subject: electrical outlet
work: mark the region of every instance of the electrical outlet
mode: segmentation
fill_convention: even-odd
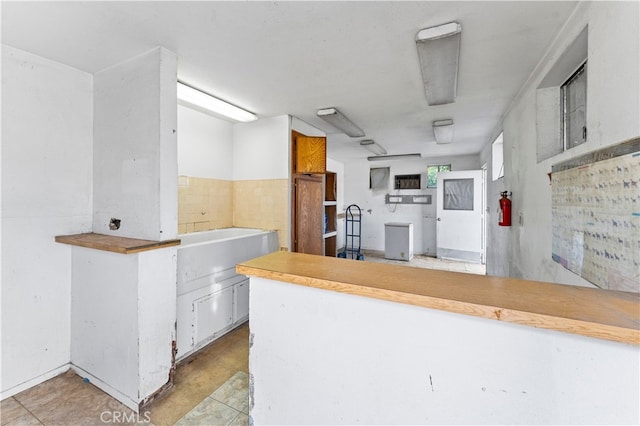
[[[116,218],[112,218],[110,219],[109,228],[111,230],[117,230],[119,229],[121,224],[121,220]]]

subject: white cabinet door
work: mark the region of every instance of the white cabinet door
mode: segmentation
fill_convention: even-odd
[[[234,303],[233,322],[236,323],[243,320],[247,318],[249,314],[249,280],[247,279],[239,283],[234,286]]]
[[[215,293],[205,296],[194,301],[194,320],[195,330],[194,334],[195,338],[195,345],[206,339],[210,338],[233,323],[233,300],[234,296],[233,287],[229,287]]]

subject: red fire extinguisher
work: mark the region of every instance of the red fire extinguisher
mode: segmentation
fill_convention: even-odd
[[[510,195],[507,190],[501,193],[501,197],[502,197],[499,201],[499,226],[511,226],[511,211],[512,203],[508,196]]]

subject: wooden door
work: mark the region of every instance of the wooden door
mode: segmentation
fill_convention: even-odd
[[[301,175],[294,178],[295,193],[294,246],[294,251],[309,254],[323,255],[323,228],[324,226],[322,213],[323,211],[323,191],[322,176],[312,175]]]

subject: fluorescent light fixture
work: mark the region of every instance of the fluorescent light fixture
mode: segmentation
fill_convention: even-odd
[[[256,120],[257,116],[254,114],[229,103],[219,99],[199,90],[189,86],[181,82],[177,82],[177,94],[178,100],[212,112],[237,121],[248,122]]]
[[[367,140],[362,140],[360,141],[360,145],[364,147],[373,153],[377,155],[383,155],[387,154],[387,152],[382,146],[378,144],[374,141],[370,139],[365,139]]]
[[[448,144],[452,142],[454,133],[453,120],[449,119],[445,120],[439,120],[433,122],[433,128],[435,139],[438,144]]]
[[[443,25],[427,28],[418,32],[416,36],[416,44],[428,105],[439,105],[453,103],[456,97],[459,55],[461,35],[461,24],[454,22]]]
[[[333,126],[346,134],[351,137],[360,137],[365,136],[364,132],[339,111],[336,108],[332,107],[318,110],[317,113],[318,116],[328,122]]]
[[[419,153],[412,153],[410,154],[388,155],[380,155],[367,157],[368,162],[369,161],[376,161],[393,160],[406,159],[421,158],[421,154]]]

